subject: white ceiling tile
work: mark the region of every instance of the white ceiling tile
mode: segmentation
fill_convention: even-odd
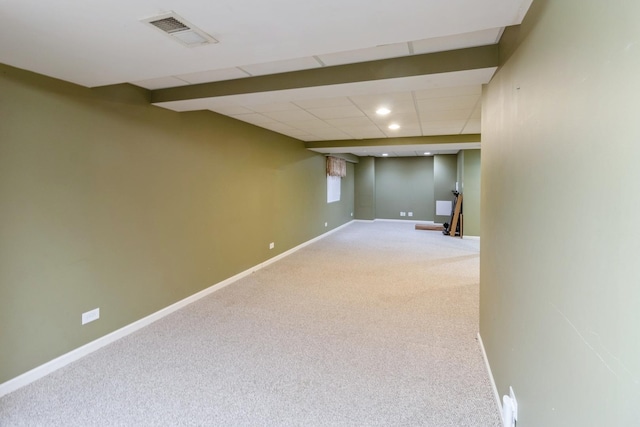
[[[409,48],[407,43],[396,43],[368,48],[346,51],[323,55],[318,55],[318,57],[325,65],[330,66],[353,63],[397,57],[409,55]]]
[[[177,77],[192,84],[196,84],[210,82],[229,80],[249,77],[249,75],[238,68],[227,68],[223,69],[211,70],[179,75]]]
[[[356,139],[384,138],[385,134],[376,127],[345,127],[340,129],[344,131],[344,132],[348,134],[352,137]]]
[[[373,122],[377,124],[385,124],[393,122],[406,122],[417,121],[418,115],[416,111],[413,108],[412,110],[404,113],[391,113],[387,115],[382,116],[376,115],[369,117]]]
[[[232,115],[248,114],[252,114],[253,111],[241,106],[230,104],[229,105],[219,106],[210,107],[209,109],[220,114],[234,116]]]
[[[482,88],[481,84],[476,84],[474,85],[468,85],[448,87],[443,87],[420,90],[414,92],[417,100],[433,98],[437,98],[455,96],[477,95],[481,96]]]
[[[164,77],[151,79],[140,81],[132,82],[132,84],[151,90],[161,89],[165,88],[183,86],[188,85],[189,83],[180,79],[175,77],[170,76],[168,77]]]
[[[361,117],[365,115],[360,109],[353,105],[348,106],[333,107],[317,108],[311,108],[307,109],[308,112],[317,117],[321,119],[333,119],[342,118]]]
[[[269,112],[265,112],[264,115],[273,119],[284,122],[290,121],[313,120],[315,117],[304,110],[300,109],[295,110],[277,111]]]
[[[296,138],[302,141],[308,142],[313,141],[315,141],[322,140],[317,137],[311,134],[307,134],[305,135],[304,135],[297,137]]]
[[[333,127],[327,123],[319,119],[313,119],[311,120],[291,120],[287,121],[287,125],[288,124],[299,129],[310,131],[317,129],[333,129]]]
[[[365,117],[358,117],[354,118],[347,118],[331,119],[327,119],[326,122],[331,125],[339,128],[342,127],[355,127],[353,126],[362,127],[375,126],[369,118]]]
[[[367,104],[363,103],[361,107],[366,114],[374,120],[381,119],[394,116],[394,115],[411,113],[416,115],[415,103],[411,100],[404,101],[399,101],[392,103],[386,103],[382,105],[378,103]],[[375,112],[382,106],[383,106],[391,110],[391,113],[384,115],[380,115]]]
[[[387,128],[381,130],[389,137],[397,137],[414,136],[418,136],[422,135],[421,129],[415,125],[410,127],[402,127],[396,130],[391,130]]]
[[[405,105],[413,102],[413,97],[411,92],[394,92],[396,93],[366,94],[368,95],[351,96],[350,98],[352,102],[365,111],[370,110],[376,111],[375,110],[383,106],[393,110],[394,105]]]
[[[444,120],[442,121],[422,121],[421,124],[423,131],[430,130],[446,128],[456,128],[460,132],[467,123],[467,120]]]
[[[232,117],[239,120],[258,125],[269,123],[275,123],[276,121],[272,119],[261,114],[255,113],[251,113],[253,114],[249,114],[233,115]]]
[[[472,114],[470,118],[475,119],[480,119],[481,117],[481,102],[478,102],[475,109],[474,109]]]
[[[317,60],[312,57],[305,57],[301,58],[279,61],[247,65],[239,67],[253,76],[281,73],[291,71],[301,70],[321,67],[321,64]]]
[[[295,128],[285,124],[277,122],[272,122],[274,123],[269,123],[261,124],[260,126],[267,129],[277,132],[284,132],[295,131],[299,130]]]
[[[462,133],[481,133],[481,120],[479,119],[471,119],[467,124],[462,131]]]
[[[308,99],[295,101],[295,104],[303,109],[333,107],[350,106],[354,104],[346,97],[331,97],[333,98],[328,98]]]
[[[414,53],[419,54],[430,53],[463,48],[480,46],[497,43],[502,32],[503,28],[495,28],[490,29],[448,36],[425,39],[412,42]]]
[[[480,97],[476,95],[469,95],[465,96],[448,97],[429,99],[424,99],[417,101],[418,109],[421,114],[427,113],[433,111],[456,110],[473,110],[478,102]]]
[[[251,104],[245,104],[244,106],[256,112],[260,113],[269,112],[282,111],[299,110],[299,108],[294,104],[290,102],[278,102],[280,103],[258,104],[253,105]]]
[[[281,131],[282,134],[296,138],[307,137],[311,135],[307,132],[301,130],[295,129],[293,130]]]
[[[420,120],[423,122],[443,120],[467,120],[470,116],[473,110],[469,109],[464,110],[449,110],[439,111],[421,112],[420,116]]]

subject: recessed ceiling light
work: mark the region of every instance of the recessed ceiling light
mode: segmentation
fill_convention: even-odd
[[[376,113],[379,115],[386,115],[390,113],[391,111],[391,110],[385,107],[382,107],[378,109],[377,108]]]
[[[432,153],[428,152],[425,152],[424,155],[429,155]]]
[[[392,124],[387,127],[392,130],[396,130],[400,128],[400,125],[399,125],[395,123]]]
[[[388,155],[388,153],[383,153],[382,155],[383,157],[387,157]]]

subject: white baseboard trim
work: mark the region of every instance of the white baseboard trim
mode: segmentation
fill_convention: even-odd
[[[487,356],[485,348],[479,331],[477,335],[480,346],[485,364],[490,380],[494,395],[497,407],[502,418],[502,406],[499,394],[489,362]]]
[[[0,385],[0,397],[17,390],[99,349],[147,326],[156,321],[198,300],[235,282],[321,239],[349,225],[352,220],[280,254],[242,272],[209,287],[160,310],[123,327],[75,349],[1,384]]]
[[[480,236],[469,236],[465,235],[464,234],[463,239],[474,240],[480,240]]]
[[[422,220],[417,220],[412,218],[404,219],[391,219],[377,218],[372,222],[391,222],[406,223],[410,223],[429,224],[431,225],[436,224],[434,221]]]

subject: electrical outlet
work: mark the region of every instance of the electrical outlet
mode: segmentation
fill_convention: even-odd
[[[411,217],[413,216],[413,212],[408,212],[408,216]]]
[[[274,241],[273,243],[272,241],[269,245],[269,249],[274,249],[275,245]]]
[[[100,318],[100,314],[99,307],[95,309],[91,310],[82,314],[82,325],[84,325],[88,323],[96,320]]]
[[[324,226],[327,227],[328,225],[327,221],[326,223],[325,221]]]
[[[401,218],[402,217],[406,216],[406,212],[402,211],[400,213]]]
[[[353,217],[353,212],[351,212],[351,217]]]

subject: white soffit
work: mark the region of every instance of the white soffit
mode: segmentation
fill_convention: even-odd
[[[207,109],[213,111],[220,107],[258,105],[276,105],[289,102],[341,97],[350,97],[362,95],[382,94],[386,93],[419,91],[460,86],[480,85],[488,83],[498,67],[489,68],[468,70],[445,73],[398,78],[343,84],[320,86],[274,91],[185,100],[154,103],[154,105],[176,111],[190,111]]]

